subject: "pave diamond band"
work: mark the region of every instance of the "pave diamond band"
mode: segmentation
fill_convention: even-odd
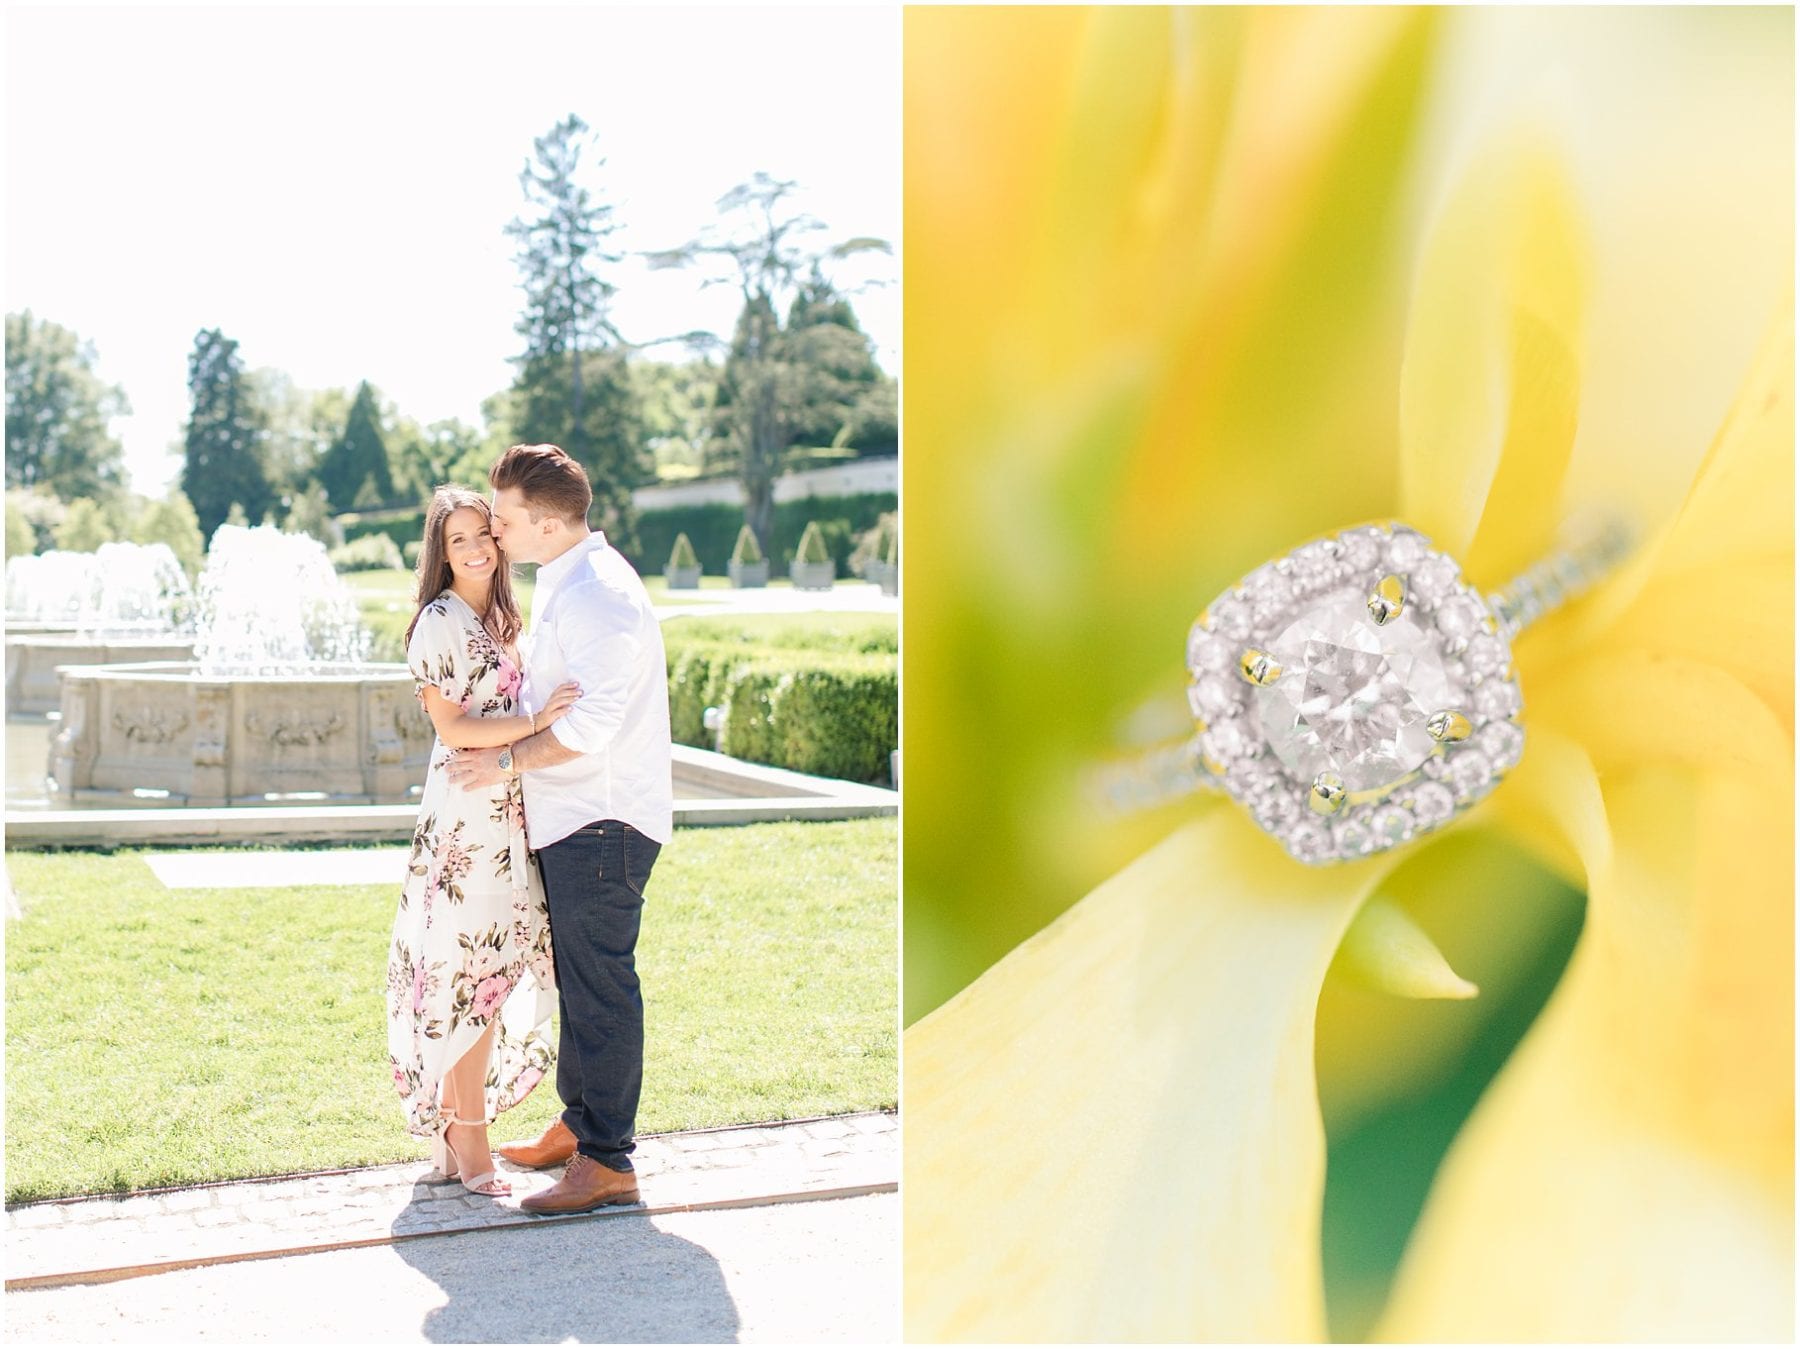
[[[1596,524],[1489,596],[1495,616],[1510,639],[1524,627],[1592,589],[1628,555],[1634,545],[1634,535],[1621,521],[1611,520]]]
[[[1609,521],[1582,532],[1499,590],[1485,595],[1462,578],[1459,564],[1416,530],[1398,523],[1361,526],[1307,543],[1258,568],[1208,606],[1190,630],[1186,650],[1194,734],[1102,770],[1097,786],[1113,808],[1144,808],[1201,789],[1223,790],[1302,862],[1325,865],[1389,849],[1446,824],[1492,791],[1522,756],[1522,699],[1512,659],[1512,640],[1528,625],[1595,586],[1631,549],[1631,533]]]

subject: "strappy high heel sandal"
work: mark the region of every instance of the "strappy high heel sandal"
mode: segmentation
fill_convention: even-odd
[[[469,1121],[447,1113],[439,1116],[440,1128],[431,1141],[433,1166],[442,1178],[458,1180],[467,1191],[488,1197],[505,1197],[511,1194],[510,1184],[498,1178],[498,1171],[491,1169],[475,1177],[462,1177],[460,1164],[447,1138],[448,1129],[455,1125],[485,1127],[486,1121]]]

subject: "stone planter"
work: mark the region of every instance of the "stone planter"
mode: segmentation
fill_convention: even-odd
[[[879,583],[883,594],[889,596],[897,596],[898,592],[899,570],[898,563],[882,563],[882,573]]]
[[[790,564],[790,578],[794,587],[803,590],[830,590],[834,584],[836,572],[835,560],[813,563],[794,561]]]
[[[769,577],[769,561],[765,558],[754,562],[739,562],[735,560],[728,561],[728,575],[733,588],[759,588],[766,587]]]
[[[663,570],[668,589],[699,589],[702,571],[700,567],[682,567],[668,566]]]

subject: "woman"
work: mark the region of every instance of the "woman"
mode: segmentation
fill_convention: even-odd
[[[443,768],[458,750],[508,745],[557,720],[580,691],[573,683],[559,687],[536,716],[517,710],[522,675],[515,644],[522,626],[504,562],[493,539],[488,503],[462,487],[440,487],[427,513],[418,569],[417,610],[407,633],[408,662],[436,735],[393,935],[387,978],[390,1058],[411,1133],[431,1137],[436,1167],[475,1193],[499,1197],[511,1191],[496,1175],[487,1133],[488,1120],[525,1098],[549,1068],[553,1051],[548,1031],[555,1000],[548,914],[535,858],[527,850],[520,783],[516,777],[490,788],[465,791],[450,784]]]

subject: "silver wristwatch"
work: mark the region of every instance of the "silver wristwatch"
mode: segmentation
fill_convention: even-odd
[[[502,748],[498,760],[498,765],[503,774],[510,777],[515,775],[512,747],[509,745]]]

